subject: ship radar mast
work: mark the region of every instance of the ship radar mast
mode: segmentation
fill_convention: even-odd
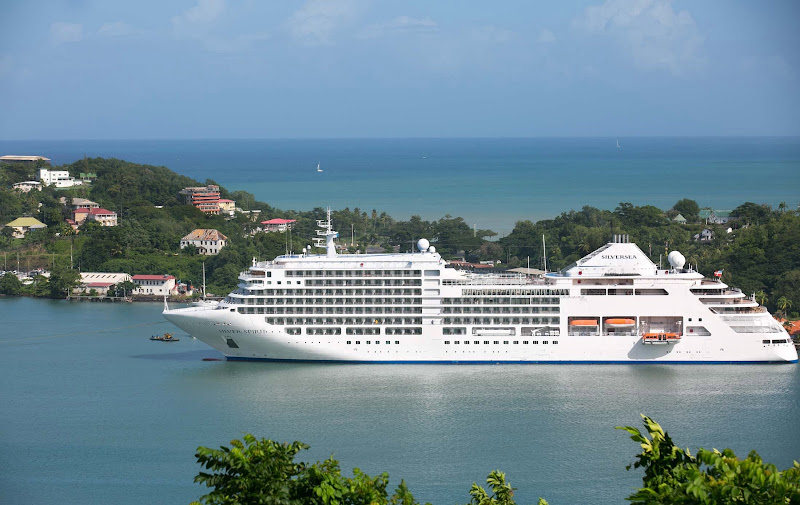
[[[325,247],[327,257],[336,257],[336,252],[334,239],[338,238],[338,232],[334,231],[332,227],[331,214],[330,206],[327,209],[327,220],[317,220],[317,226],[321,228],[316,233],[318,237],[314,238],[314,247]]]

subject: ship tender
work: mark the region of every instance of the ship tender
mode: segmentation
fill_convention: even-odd
[[[419,253],[337,255],[329,213],[327,221],[319,221],[319,246],[326,247],[326,255],[281,255],[273,261],[257,262],[240,275],[238,288],[218,303],[164,310],[165,319],[223,353],[230,360],[309,361],[408,363],[683,363],[798,362],[797,352],[784,328],[760,305],[740,291],[685,267],[681,253],[670,253],[670,268],[661,269],[623,235],[564,269],[537,279],[522,275],[469,273],[451,268],[425,239],[418,241]]]

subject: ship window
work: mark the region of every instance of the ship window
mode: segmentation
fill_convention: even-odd
[[[496,345],[499,344],[499,341],[494,341],[492,342]]]
[[[399,341],[395,341],[395,344],[399,344],[400,342]]]
[[[770,342],[770,340],[762,340],[762,343],[765,344],[769,344]]]
[[[366,344],[371,344],[371,341],[366,341]]]
[[[487,344],[489,344],[489,341],[484,341],[485,346]]]
[[[555,344],[558,344],[558,341],[554,341],[551,343]]]
[[[509,344],[509,341],[503,341],[503,344]]]
[[[460,341],[455,341],[454,344],[460,344]]]
[[[356,343],[355,341],[356,345],[360,344],[360,341],[356,341]]]
[[[444,344],[450,344],[450,341],[444,341]]]
[[[536,345],[540,343],[537,341],[532,341],[532,344]]]
[[[392,341],[385,341],[385,344],[389,345],[391,342]]]
[[[778,344],[785,343],[784,339],[779,339],[781,340],[772,340],[773,345],[774,344]]]
[[[425,276],[438,276],[440,275],[440,271],[438,270],[425,270],[424,273]]]
[[[529,345],[529,341],[523,341],[523,344],[527,345],[528,343]]]
[[[703,319],[702,318],[698,318],[698,321],[702,322]]]
[[[513,344],[519,344],[519,341],[513,341]]]
[[[228,347],[233,348],[239,348],[239,347],[232,338],[227,338],[226,341]]]
[[[349,340],[345,342],[348,344],[351,344],[351,341]]]
[[[548,341],[543,341],[543,344],[546,344],[544,345],[548,344]]]

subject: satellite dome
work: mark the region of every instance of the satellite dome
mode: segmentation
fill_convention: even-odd
[[[428,240],[423,238],[417,242],[417,246],[420,251],[423,252],[427,250],[429,248],[430,244]]]
[[[436,252],[436,248],[434,246],[430,246],[428,249],[429,252],[434,253]]]
[[[671,266],[676,269],[682,269],[686,261],[684,256],[680,252],[676,251],[671,251],[668,256],[668,260]]]

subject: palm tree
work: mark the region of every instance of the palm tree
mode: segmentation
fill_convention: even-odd
[[[754,295],[756,301],[762,306],[766,304],[768,300],[768,298],[766,294],[763,290],[759,289],[761,290],[756,291]]]
[[[781,201],[783,202],[780,202],[778,208],[781,213],[785,213],[788,207],[786,203],[786,202]]]
[[[777,301],[777,306],[785,319],[788,310],[792,305],[792,301],[788,299],[784,296],[781,296]]]

